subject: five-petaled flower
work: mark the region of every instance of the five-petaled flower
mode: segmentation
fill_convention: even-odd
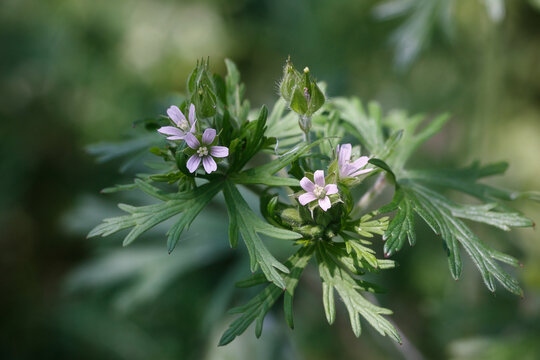
[[[307,192],[298,197],[298,201],[299,201],[301,205],[305,205],[316,200],[323,211],[327,211],[332,205],[328,195],[330,195],[338,193],[338,188],[336,184],[331,184],[325,185],[325,179],[323,170],[317,170],[314,174],[314,183],[306,177],[303,177],[300,182],[301,187]]]
[[[339,172],[339,178],[355,177],[369,172],[374,169],[361,169],[366,166],[370,158],[366,156],[362,156],[353,162],[351,162],[351,158],[352,148],[351,144],[337,145]]]
[[[224,146],[210,145],[213,143],[216,136],[216,129],[209,128],[204,131],[200,142],[191,132],[186,133],[184,139],[190,148],[196,151],[188,160],[186,166],[191,173],[194,173],[197,169],[202,161],[204,169],[208,174],[218,169],[214,158],[222,158],[227,157],[229,153],[229,149]]]
[[[181,140],[185,138],[186,134],[195,132],[195,127],[197,121],[195,115],[195,106],[191,103],[189,110],[189,124],[181,110],[176,106],[172,106],[168,108],[167,113],[170,119],[174,122],[177,127],[171,126],[165,126],[158,129],[157,131],[165,135],[170,135],[166,138],[169,140]]]

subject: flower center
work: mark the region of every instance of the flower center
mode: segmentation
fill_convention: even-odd
[[[322,187],[318,185],[315,185],[315,187],[313,191],[313,193],[316,197],[320,199],[325,197],[326,195],[326,190]]]
[[[208,151],[207,147],[201,146],[203,147],[199,147],[199,149],[197,151],[198,156],[201,157],[206,156],[208,155]]]
[[[187,121],[182,120],[178,126],[179,128],[185,132],[186,131],[189,129],[189,125]]]

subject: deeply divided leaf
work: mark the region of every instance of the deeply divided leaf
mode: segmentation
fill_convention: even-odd
[[[263,243],[259,234],[264,234],[271,237],[282,239],[295,239],[300,238],[300,234],[287,230],[278,228],[263,221],[252,211],[234,184],[229,181],[225,181],[224,191],[229,217],[229,234],[231,234],[231,228],[237,230],[242,237],[250,255],[251,271],[256,271],[259,266],[269,281],[274,283],[281,288],[285,289],[285,283],[282,277],[277,270],[285,273],[289,273],[289,269],[278,261],[268,250]]]
[[[273,305],[283,293],[285,297],[284,302],[286,320],[290,327],[293,328],[292,307],[292,299],[301,274],[312,256],[314,251],[314,245],[309,245],[301,248],[284,263],[291,270],[289,274],[284,275],[285,293],[282,288],[272,284],[267,285],[263,290],[246,304],[242,306],[231,309],[229,312],[233,314],[241,314],[229,327],[222,336],[219,343],[220,346],[228,344],[245,331],[253,321],[256,321],[256,336],[260,338],[264,318]],[[259,281],[260,277],[255,276]]]

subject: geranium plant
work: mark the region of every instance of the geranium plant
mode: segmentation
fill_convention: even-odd
[[[200,61],[188,79],[185,101],[171,105],[164,117],[147,122],[146,126],[158,139],[159,146],[150,147],[150,151],[163,160],[158,172],[138,176],[133,183],[109,188],[107,192],[138,189],[155,198],[157,203],[144,206],[118,205],[127,215],[106,219],[91,231],[89,236],[105,236],[130,228],[123,245],[128,245],[149,229],[171,218],[177,219],[167,233],[167,248],[170,253],[178,246],[183,232],[218,193],[223,192],[228,214],[230,247],[236,248],[241,237],[249,253],[252,276],[238,283],[239,288],[264,284],[263,290],[246,304],[230,311],[239,315],[221,337],[220,345],[225,345],[244,332],[255,321],[256,336],[260,336],[265,315],[282,295],[287,325],[293,328],[293,297],[302,273],[310,262],[316,263],[321,280],[324,311],[330,325],[335,319],[335,292],[341,299],[347,309],[354,335],[361,335],[361,316],[382,335],[387,335],[400,342],[400,335],[386,317],[393,312],[367,300],[364,292],[379,292],[379,287],[365,280],[365,273],[379,273],[396,265],[390,258],[408,242],[412,246],[416,241],[416,222],[421,219],[442,239],[452,277],[458,279],[462,272],[461,247],[471,257],[488,289],[494,292],[497,283],[513,294],[523,295],[518,282],[505,271],[500,263],[518,266],[517,260],[492,248],[471,231],[465,220],[484,223],[508,231],[513,227],[531,227],[534,222],[508,206],[507,202],[522,197],[539,199],[539,193],[510,191],[481,183],[482,178],[505,173],[507,163],[481,165],[477,162],[459,169],[410,169],[405,165],[417,148],[442,128],[449,118],[447,113],[428,120],[421,116],[407,116],[402,111],[384,115],[377,104],[369,103],[366,109],[357,98],[326,98],[323,84],[316,81],[307,67],[300,73],[288,59],[280,85],[280,96],[270,113],[265,106],[255,111],[244,98],[245,88],[235,65],[226,59],[228,73],[224,78],[211,72],[207,61]],[[286,259],[279,259],[265,247],[263,235],[289,242],[297,249]],[[445,194],[448,189],[465,193],[479,200],[474,205],[455,202]],[[373,210],[373,199],[385,188],[393,189],[393,201]],[[247,204],[239,187],[244,187],[258,196],[260,201],[260,215]]]

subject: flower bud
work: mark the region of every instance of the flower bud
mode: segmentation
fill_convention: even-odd
[[[284,68],[284,75],[280,87],[281,96],[286,100],[291,110],[292,110],[305,118],[309,118],[324,104],[325,100],[324,95],[318,86],[315,80],[311,77],[309,68],[305,67],[302,74],[293,67],[292,62],[288,59]]]
[[[208,60],[202,59],[195,67],[188,79],[187,85],[187,89],[190,100],[196,107],[198,115],[203,118],[215,115],[216,111],[216,105],[217,101],[215,91],[215,86],[212,80],[212,75],[209,69],[209,65]]]
[[[292,63],[289,58],[288,58],[284,67],[283,72],[283,77],[280,84],[280,92],[282,97],[289,103],[291,100],[295,86],[301,81],[301,76],[299,72],[294,68]]]

